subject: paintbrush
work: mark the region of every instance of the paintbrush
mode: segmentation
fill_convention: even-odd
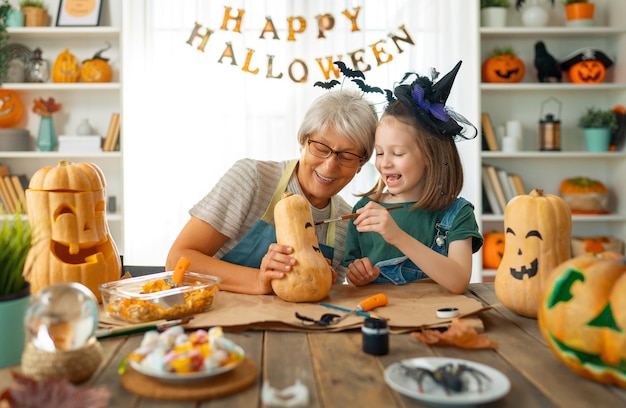
[[[338,217],[326,219],[321,221],[315,222],[315,225],[317,225],[329,223],[358,217],[359,214],[353,213],[354,214],[345,215]],[[403,208],[403,205],[396,205],[398,206],[393,206],[386,209],[389,211],[402,208]]]

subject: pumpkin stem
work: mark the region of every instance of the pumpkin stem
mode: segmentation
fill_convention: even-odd
[[[94,53],[93,59],[101,59],[107,61],[108,61],[108,58],[104,58],[101,54],[105,51],[109,50],[111,47],[112,46],[110,42],[106,41],[107,47],[104,48],[100,50],[95,54]]]
[[[72,165],[73,163],[71,160],[67,159],[62,159],[60,160],[59,161],[59,165],[57,166],[65,166]]]
[[[543,193],[543,189],[533,189],[529,195],[536,196],[540,197],[544,195]]]
[[[293,195],[293,193],[288,191],[284,191],[286,192],[283,192],[282,198],[286,198],[292,195]]]

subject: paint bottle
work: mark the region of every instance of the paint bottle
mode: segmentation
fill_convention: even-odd
[[[364,352],[373,355],[386,355],[389,351],[389,331],[386,320],[373,318],[366,318],[362,327],[362,347]]]

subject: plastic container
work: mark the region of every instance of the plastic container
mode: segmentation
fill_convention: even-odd
[[[176,319],[208,311],[214,303],[220,279],[216,277],[192,272],[186,272],[180,286],[176,288],[147,292],[149,286],[163,286],[167,288],[174,271],[167,271],[128,279],[124,279],[100,285],[104,309],[108,316],[129,322],[136,323],[165,319]],[[181,299],[180,294],[184,302],[172,304],[171,299]]]
[[[362,347],[364,352],[373,355],[386,355],[389,351],[389,331],[386,320],[373,318],[366,318],[362,327]]]

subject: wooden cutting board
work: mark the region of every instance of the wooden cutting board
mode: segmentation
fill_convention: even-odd
[[[202,380],[186,383],[170,383],[139,373],[129,365],[122,379],[122,386],[129,391],[141,396],[158,400],[189,401],[206,400],[228,396],[247,388],[254,383],[258,375],[258,367],[253,361],[246,357],[238,367],[229,372]]]

